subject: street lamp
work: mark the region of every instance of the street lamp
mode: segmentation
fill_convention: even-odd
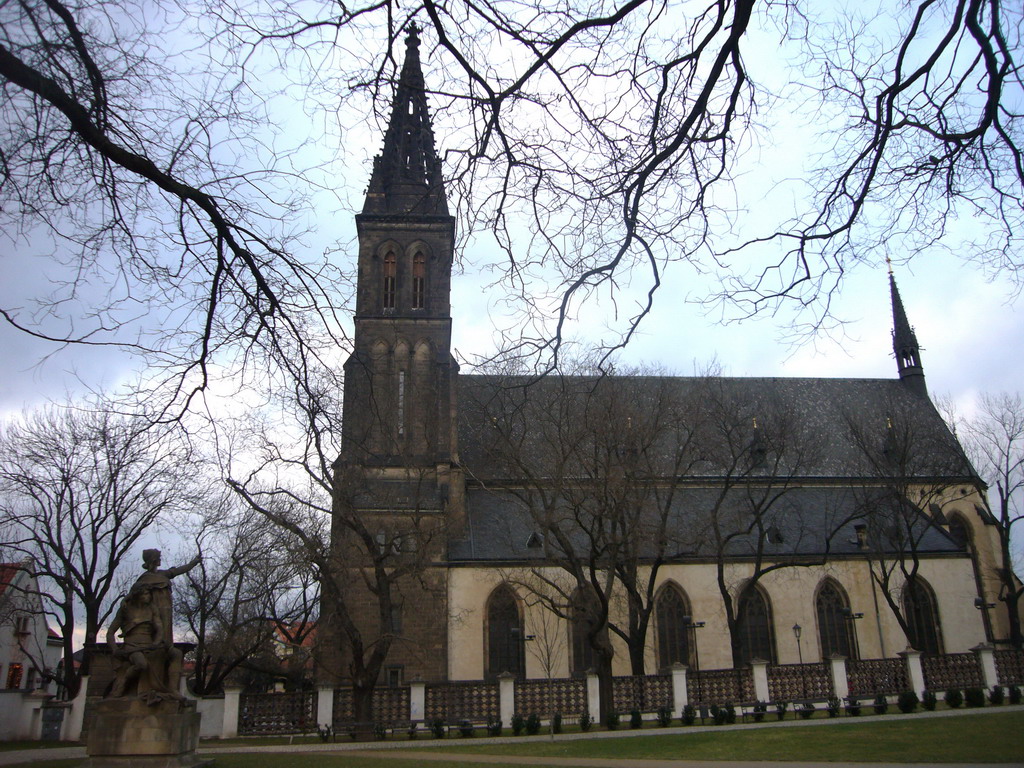
[[[682,617],[682,622],[687,632],[691,639],[694,656],[696,686],[697,688],[697,700],[703,711],[700,674],[699,649],[696,639],[696,629],[702,628],[706,625],[704,621],[694,622],[692,616],[687,616]],[[703,712],[701,716],[703,719]]]
[[[798,624],[794,624],[792,629],[798,644],[798,655],[800,667],[801,688],[802,694],[805,699],[807,698],[806,689],[806,685],[802,655],[802,645],[801,641],[802,631],[802,627]]]

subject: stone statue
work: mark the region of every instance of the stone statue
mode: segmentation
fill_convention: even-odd
[[[115,677],[107,698],[117,698],[136,695],[150,705],[168,699],[180,699],[179,688],[182,664],[182,652],[173,646],[171,579],[195,567],[202,559],[198,556],[185,566],[160,570],[161,554],[158,549],[146,549],[143,554],[145,573],[138,578],[119,608],[107,632],[107,641],[115,661]],[[123,643],[119,646],[116,641],[116,632],[120,630]]]

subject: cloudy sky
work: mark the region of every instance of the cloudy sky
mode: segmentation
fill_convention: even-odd
[[[891,347],[891,309],[884,257],[880,253],[872,264],[860,263],[851,271],[833,312],[847,323],[835,332],[792,344],[792,317],[763,315],[744,322],[724,323],[716,311],[705,312],[696,300],[714,287],[715,277],[677,264],[666,273],[653,310],[622,357],[627,362],[656,364],[685,375],[716,360],[726,374],[738,376],[809,376],[888,377],[897,375]],[[901,264],[897,252],[895,273],[910,321],[916,328],[930,392],[951,395],[965,406],[975,393],[1019,390],[1024,372],[1024,321],[1010,281],[1001,275],[990,281],[978,266],[961,263],[954,253],[938,249]],[[0,352],[5,363],[0,382],[0,413],[8,414],[90,390],[111,391],[140,375],[139,362],[117,349],[61,347],[0,325]],[[326,132],[315,141],[331,159],[331,178],[339,183],[335,193],[349,206],[339,211],[334,197],[305,244],[312,255],[342,245],[332,258],[344,269],[354,269],[352,212],[359,207],[369,172],[369,159],[379,150],[381,128],[356,119],[340,119],[342,134]],[[467,365],[494,352],[498,343],[495,329],[507,325],[503,290],[492,286],[493,273],[487,270],[503,258],[485,236],[471,239],[459,257],[460,268],[453,281],[453,348]],[[780,115],[764,141],[750,150],[750,162],[757,166],[762,189],[737,203],[747,211],[779,204],[773,179],[787,178],[806,156],[817,127],[812,119],[777,109],[759,119]],[[4,280],[0,282],[0,305],[25,307],[24,296],[45,294],[55,271],[51,269],[53,247],[42,238],[13,241],[0,238]],[[645,286],[637,279],[634,294],[625,286],[613,301],[594,301],[581,309],[568,333],[591,343],[602,340],[605,327],[632,315]],[[281,131],[289,119],[301,137],[313,136],[308,114],[277,109]],[[786,68],[760,68],[761,81],[778,91],[785,87]],[[753,36],[752,43],[761,59],[770,60],[777,51],[777,40]],[[435,116],[435,131],[439,149],[445,148],[445,115]],[[431,77],[430,42],[423,44],[429,86]],[[970,237],[971,222],[961,222],[960,236]],[[755,185],[749,172],[741,183]]]

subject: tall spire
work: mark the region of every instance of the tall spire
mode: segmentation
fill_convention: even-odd
[[[889,278],[893,317],[893,348],[897,363],[900,378],[921,394],[927,395],[926,384],[920,354],[920,348],[914,331],[907,318],[890,264],[889,271]]]
[[[441,163],[436,153],[419,54],[419,29],[413,23],[406,38],[406,54],[395,95],[382,153],[374,158],[372,174],[363,210],[363,214],[405,214],[448,215],[441,173]]]

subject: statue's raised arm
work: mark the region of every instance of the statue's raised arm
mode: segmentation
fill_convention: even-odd
[[[173,606],[171,583],[171,579],[189,571],[201,562],[201,556],[197,555],[193,560],[184,565],[166,569],[160,569],[161,561],[161,553],[159,549],[148,549],[143,551],[143,560],[145,572],[136,580],[136,586],[146,586],[152,591],[153,603],[157,611],[162,628],[163,640],[169,647],[173,642],[172,632]]]

